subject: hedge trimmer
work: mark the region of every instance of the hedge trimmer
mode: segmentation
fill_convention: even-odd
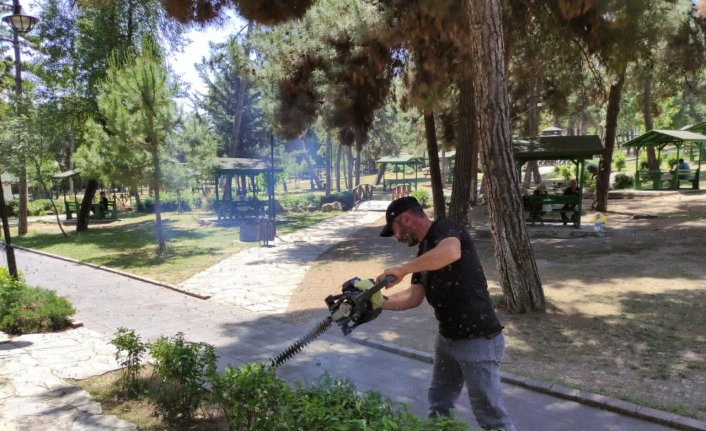
[[[320,336],[335,323],[339,325],[344,335],[349,335],[355,327],[374,319],[381,313],[384,299],[380,290],[387,284],[394,280],[393,276],[388,275],[382,280],[376,283],[371,279],[362,280],[357,277],[347,281],[342,286],[342,293],[337,295],[329,295],[325,300],[329,310],[330,314],[318,323],[303,336],[297,340],[272,360],[273,367],[278,367],[288,360],[310,343]]]

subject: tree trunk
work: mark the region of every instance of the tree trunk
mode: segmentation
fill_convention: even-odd
[[[244,104],[248,89],[248,82],[243,77],[241,73],[240,75],[238,90],[234,112],[233,125],[229,150],[230,157],[238,157],[240,152],[240,136],[242,120],[244,109]],[[247,25],[244,55],[245,61],[249,61],[251,51],[251,47],[247,41],[253,27],[253,21],[249,20]]]
[[[346,166],[346,170],[347,174],[346,179],[346,190],[351,190],[353,187],[353,157],[352,146],[345,146]]]
[[[462,225],[467,225],[469,221],[469,211],[472,193],[473,181],[472,170],[474,151],[477,159],[478,138],[476,125],[473,121],[476,113],[473,97],[473,83],[469,77],[463,78],[459,84],[458,126],[456,133],[456,158],[454,170],[454,178],[448,216],[452,220]]]
[[[527,114],[527,128],[525,132],[527,137],[535,137],[539,135],[539,109],[537,109],[537,105],[540,100],[539,97],[540,90],[539,85],[536,81],[532,87],[528,101],[530,108]],[[541,181],[541,176],[539,170],[538,163],[535,159],[526,163],[525,168],[525,177],[523,183],[524,187],[528,188],[534,177],[534,184],[539,184]]]
[[[646,132],[650,131],[654,129],[652,111],[651,107],[652,101],[652,87],[653,65],[650,61],[645,74],[645,79],[643,89],[643,100],[642,109]],[[658,163],[654,147],[646,146],[648,169],[653,170],[658,170]],[[635,161],[639,164],[639,160]]]
[[[521,209],[520,184],[512,154],[508,99],[505,74],[504,51],[500,8],[498,0],[466,0],[469,21],[470,35],[469,39],[471,54],[470,74],[472,78],[473,104],[478,110],[476,117],[477,131],[481,145],[481,154],[487,186],[487,195],[499,280],[505,296],[509,311],[517,313],[545,311],[545,298]],[[470,114],[467,108],[458,115],[465,116]]]
[[[443,192],[443,187],[438,151],[438,146],[436,132],[434,115],[433,111],[430,110],[424,113],[424,122],[426,135],[429,160],[429,171],[431,179],[432,193],[435,219],[446,218],[445,200]]]
[[[610,87],[606,117],[606,126],[604,144],[604,149],[599,162],[598,173],[596,180],[596,197],[594,206],[596,211],[607,211],[607,199],[610,186],[610,177],[617,127],[617,122],[620,110],[620,100],[625,80],[626,69],[624,67],[618,75]]]
[[[325,171],[326,178],[326,182],[325,195],[327,196],[331,194],[331,161],[332,145],[330,135],[328,132],[326,142],[325,155],[326,161],[325,159],[326,173]]]
[[[88,231],[88,221],[89,219],[93,201],[95,194],[98,188],[98,182],[94,178],[88,181],[77,217],[76,232]]]
[[[19,175],[19,196],[18,219],[18,235],[24,235],[28,233],[28,189],[26,163],[24,157],[22,157]]]
[[[311,190],[322,190],[322,186],[320,181],[314,170],[309,153],[309,151],[305,144],[303,139],[300,138],[300,140],[304,154],[305,162],[307,166],[309,174],[310,180],[310,186]]]
[[[336,189],[337,193],[341,193],[341,171],[342,155],[343,145],[339,143],[338,150],[336,156],[335,176],[336,178]]]

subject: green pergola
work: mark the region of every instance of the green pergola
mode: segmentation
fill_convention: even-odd
[[[675,146],[677,159],[679,159],[681,150],[684,145],[695,145],[699,148],[698,155],[698,163],[697,168],[693,171],[692,188],[699,188],[699,179],[701,159],[704,144],[706,141],[706,135],[693,131],[696,130],[706,130],[706,122],[702,122],[689,128],[689,130],[652,130],[624,144],[625,147],[630,147],[635,149],[635,156],[639,161],[639,151],[643,148],[651,147],[656,149],[660,160],[663,149],[668,146]],[[658,169],[649,171],[641,168],[637,162],[635,177],[635,188],[641,189],[645,182],[652,184],[652,189],[657,190],[664,189],[663,185],[667,184],[669,189],[679,189],[680,183],[678,175],[667,172],[662,172]]]
[[[281,168],[274,167],[268,162],[262,159],[246,158],[217,158],[218,167],[216,168],[214,181],[215,185],[216,201],[229,201],[233,200],[233,177],[238,180],[235,185],[237,195],[245,196],[247,193],[247,182],[249,179],[253,200],[256,196],[255,176],[263,173],[267,174],[269,173],[282,172]],[[219,180],[224,176],[224,181],[223,185],[224,189],[221,195],[219,195]],[[271,194],[274,199],[274,192],[272,189]]]
[[[550,160],[568,160],[576,165],[576,178],[580,193],[578,214],[579,218],[578,222],[580,226],[580,216],[582,209],[584,174],[585,162],[602,153],[603,148],[599,135],[580,135],[578,136],[541,136],[529,139],[514,139],[512,143],[514,156],[519,174],[523,165],[529,161]]]
[[[406,183],[414,183],[416,190],[416,184],[418,180],[419,169],[425,165],[425,159],[422,157],[404,154],[400,154],[402,155],[383,157],[375,161],[378,166],[378,174],[375,185],[379,185],[382,180],[384,190],[388,185],[391,186]],[[394,168],[402,167],[402,179],[398,178],[398,172],[395,172],[395,179],[383,179],[388,165],[392,165],[394,170],[397,170]],[[414,180],[406,178],[405,167],[412,167],[414,170]]]

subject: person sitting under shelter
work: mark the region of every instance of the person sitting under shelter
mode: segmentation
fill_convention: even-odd
[[[529,203],[530,220],[533,224],[537,221],[542,222],[542,215],[544,215],[543,206],[543,198],[549,195],[548,194],[544,183],[540,183],[534,191]]]
[[[101,191],[99,195],[100,196],[99,201],[99,212],[98,217],[101,218],[105,218],[105,217],[108,212],[109,201],[108,200],[104,191]]]
[[[575,225],[578,221],[578,206],[570,204],[565,204],[560,212],[561,217],[562,219],[563,225],[567,225],[570,219]],[[577,180],[572,180],[569,187],[564,190],[563,195],[580,195],[580,190],[577,185]],[[571,218],[566,214],[570,211],[572,212]]]
[[[677,174],[679,179],[687,179],[689,178],[690,170],[690,165],[682,159],[680,158],[677,165],[675,170],[672,171],[672,174]]]

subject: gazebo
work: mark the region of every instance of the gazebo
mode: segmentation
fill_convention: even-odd
[[[625,147],[635,148],[635,154],[638,159],[640,149],[650,147],[657,149],[659,161],[661,158],[663,149],[668,146],[676,146],[676,159],[680,158],[682,147],[686,144],[694,144],[699,147],[698,156],[698,163],[696,167],[688,172],[678,172],[677,170],[664,172],[659,169],[653,170],[641,169],[640,165],[636,163],[635,184],[636,189],[641,189],[646,184],[651,184],[651,189],[656,190],[669,189],[678,190],[682,182],[686,182],[694,189],[699,189],[699,181],[701,158],[706,140],[706,135],[693,131],[697,130],[706,129],[706,121],[693,126],[687,130],[652,130],[624,144]]]
[[[425,162],[423,157],[415,156],[406,154],[402,154],[397,156],[382,157],[376,161],[379,170],[375,185],[379,185],[381,180],[383,183],[383,190],[390,189],[396,185],[410,183],[414,183],[416,190],[416,184],[418,180],[418,175]],[[395,178],[385,178],[387,165],[392,165]],[[414,168],[414,178],[406,178],[406,173],[405,171],[408,166]],[[402,171],[402,177],[400,180],[398,171]]]
[[[262,159],[246,158],[218,158],[214,177],[216,200],[216,207],[218,218],[227,217],[234,218],[240,216],[258,215],[264,211],[264,204],[257,199],[258,186],[254,178],[260,174],[271,175],[272,180],[268,182],[268,205],[273,205],[274,197],[274,173],[283,172],[281,168],[274,167],[268,162]],[[222,187],[222,193],[219,195],[219,183]],[[248,190],[253,194],[248,198]]]
[[[512,142],[514,158],[519,172],[524,164],[530,161],[547,160],[568,160],[576,165],[576,179],[580,193],[576,203],[577,220],[575,220],[575,226],[579,227],[582,208],[584,176],[584,168],[586,161],[603,152],[603,148],[600,138],[596,135],[563,136],[557,135],[555,136],[541,136],[529,139],[516,139]],[[552,204],[566,204],[561,196],[551,196]]]

